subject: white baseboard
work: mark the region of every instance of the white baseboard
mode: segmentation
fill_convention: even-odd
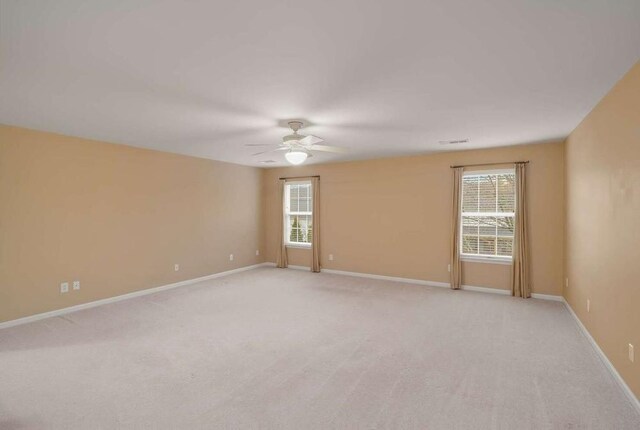
[[[288,265],[287,267],[288,269],[299,270],[310,271],[310,266],[292,265]],[[270,262],[267,262],[262,264],[265,266],[276,267],[276,263]]]
[[[506,289],[500,289],[484,287],[466,285],[462,285],[461,288],[462,290],[479,292],[486,293],[504,295],[511,295],[511,291]],[[446,286],[449,287],[449,285]]]
[[[290,265],[289,264],[288,268],[296,270],[310,271],[312,269],[308,266]]]
[[[640,401],[634,394],[621,376],[586,328],[575,313],[567,301],[563,298],[565,306],[573,317],[580,330],[590,343],[605,366],[622,389],[625,394],[638,414],[640,415]]]
[[[436,282],[406,278],[371,274],[356,272],[345,271],[329,269],[324,269],[323,267],[322,272],[331,274],[335,274],[355,277],[359,277],[372,279],[393,281],[398,282],[429,286],[442,287],[450,285],[447,284]]]
[[[544,300],[549,300],[553,301],[564,302],[564,297],[562,296],[545,294],[533,293],[531,295],[532,298]]]
[[[11,327],[77,311],[146,295],[221,277],[263,266],[275,266],[275,263],[265,262],[213,274],[197,278],[181,281],[174,283],[133,292],[113,297],[98,300],[60,309],[37,314],[0,323],[0,329]],[[444,288],[450,288],[450,283],[398,277],[328,269],[321,269],[326,273],[375,279]],[[509,290],[463,285],[463,290],[506,295],[510,294]],[[532,298],[559,301],[565,301],[561,296],[539,294],[533,293]],[[308,266],[289,265],[288,267],[295,270],[311,270]]]
[[[147,295],[200,282],[217,278],[249,270],[266,265],[270,265],[270,263],[261,263],[252,265],[191,279],[156,287],[136,291],[112,297],[89,302],[64,308],[7,321],[0,323],[0,329],[11,327],[41,320],[66,314],[107,304]]]
[[[328,269],[322,269],[322,272],[336,274],[374,279],[408,283],[428,286],[446,288],[450,288],[450,283],[415,279],[371,274]],[[462,290],[479,292],[503,295],[511,295],[511,290],[465,285],[461,285]],[[545,300],[549,300],[563,302],[563,296],[533,293],[532,298]]]

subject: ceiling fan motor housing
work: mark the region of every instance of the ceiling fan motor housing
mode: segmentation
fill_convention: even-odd
[[[290,134],[283,137],[283,143],[292,145],[299,144],[300,139],[304,137],[304,136],[297,134],[298,130],[304,126],[302,121],[293,120],[288,122],[289,127],[293,130],[293,134]]]
[[[294,120],[288,122],[289,127],[296,133],[299,129],[303,127],[303,125],[304,125],[302,121]]]

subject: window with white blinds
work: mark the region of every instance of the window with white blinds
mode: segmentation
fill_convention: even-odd
[[[470,172],[463,175],[462,193],[461,234],[461,252],[463,256],[505,259],[510,259],[512,255],[514,235],[515,207],[515,173],[512,169],[503,171],[479,172]]]
[[[285,237],[285,242],[287,245],[310,246],[312,241],[312,213],[313,207],[311,187],[311,182],[296,182],[285,184],[285,227],[284,231]]]

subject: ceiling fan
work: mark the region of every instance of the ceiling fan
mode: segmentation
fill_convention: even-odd
[[[287,122],[293,133],[283,137],[281,144],[247,144],[244,146],[269,146],[278,145],[278,148],[272,150],[259,152],[251,155],[256,156],[272,152],[281,151],[288,151],[284,154],[286,159],[290,164],[297,165],[302,164],[307,158],[313,156],[312,151],[318,151],[336,153],[343,153],[347,151],[342,148],[325,145],[318,145],[324,140],[314,135],[304,135],[298,134],[298,130],[304,126],[304,122],[297,120],[292,120]]]

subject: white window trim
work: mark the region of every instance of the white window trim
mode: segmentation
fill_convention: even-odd
[[[468,262],[488,264],[511,265],[513,264],[513,256],[496,256],[472,254],[466,254],[461,251],[460,256],[461,261]],[[502,174],[515,174],[515,168],[504,168],[506,169],[476,170],[463,172],[463,177],[476,176],[483,176],[489,174],[497,175]],[[482,215],[489,216],[510,216],[512,213],[481,213]],[[462,249],[462,211],[461,209],[459,222],[460,228],[460,249]],[[463,194],[461,191],[460,196],[460,206],[462,209],[462,202]],[[515,218],[515,211],[513,214]]]
[[[312,243],[289,242],[290,234],[288,219],[288,215],[286,208],[287,203],[289,199],[288,189],[287,185],[308,185],[306,184],[313,186],[311,181],[304,180],[302,181],[287,181],[285,184],[285,195],[283,201],[283,222],[284,224],[283,233],[285,236],[284,240],[285,242],[285,247],[290,248],[309,249],[312,247]],[[312,211],[308,212],[297,212],[298,215],[312,215]]]
[[[310,249],[312,245],[311,243],[304,244],[302,243],[288,242],[284,245],[288,248],[289,248]]]
[[[513,258],[508,256],[493,256],[485,255],[469,254],[465,254],[461,253],[461,261],[465,262],[482,263],[505,265],[513,265]]]

